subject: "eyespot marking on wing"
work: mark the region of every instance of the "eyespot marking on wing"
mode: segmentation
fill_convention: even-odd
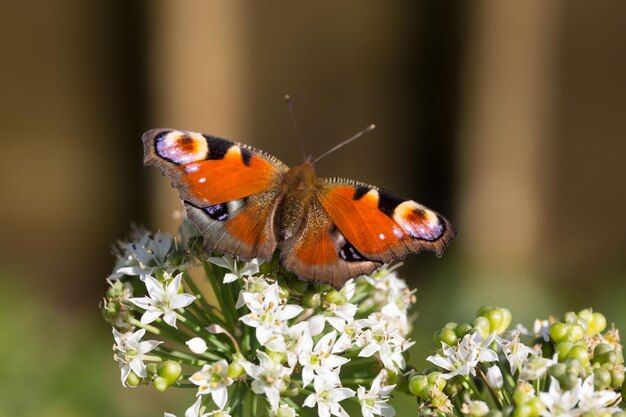
[[[165,131],[155,138],[155,149],[157,154],[163,158],[178,165],[183,165],[203,160],[207,157],[208,151],[208,147],[207,142],[201,134],[177,131]]]
[[[340,248],[339,254],[341,258],[348,262],[368,261],[351,243],[347,242]]]
[[[404,201],[395,208],[393,214],[393,219],[402,229],[406,234],[413,238],[421,239],[431,241],[439,239],[445,231],[444,223],[437,214],[413,201]]]
[[[383,190],[379,190],[378,197],[378,209],[384,213],[388,216],[393,218],[394,214],[394,210],[401,204],[407,200],[403,198],[389,193]]]

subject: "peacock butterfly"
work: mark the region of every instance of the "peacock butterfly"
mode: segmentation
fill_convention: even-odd
[[[316,177],[311,158],[291,169],[273,156],[247,145],[199,133],[170,129],[153,129],[143,135],[144,163],[159,166],[180,194],[189,216],[199,228],[208,250],[231,254],[247,259],[256,258],[269,260],[279,248],[281,265],[304,280],[328,283],[340,289],[349,278],[369,273],[385,263],[425,249],[441,255],[456,233],[452,225],[441,215],[416,202],[398,196],[374,186],[351,180]]]

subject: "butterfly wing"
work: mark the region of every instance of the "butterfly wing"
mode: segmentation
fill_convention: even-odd
[[[445,248],[455,236],[456,232],[452,225],[441,215],[416,202],[398,196],[374,186],[343,179],[321,179],[318,196],[320,204],[346,240],[346,245],[339,254],[350,262],[350,258],[364,259],[375,262],[388,262],[422,250],[434,251],[440,257]]]
[[[270,259],[276,247],[276,238],[273,231],[273,218],[280,189],[280,181],[288,167],[274,157],[247,145],[199,133],[168,129],[153,129],[143,134],[144,150],[144,163],[158,166],[171,179],[173,187],[178,190],[190,217],[197,225],[204,238],[206,248],[247,258],[257,257]]]
[[[291,237],[279,243],[281,251],[280,260],[283,267],[295,273],[301,279],[329,284],[337,288],[341,288],[349,278],[369,273],[381,266],[383,262],[368,260],[353,252],[349,252],[349,244],[334,223],[329,215],[317,200],[313,200],[303,211],[304,215],[301,229]]]

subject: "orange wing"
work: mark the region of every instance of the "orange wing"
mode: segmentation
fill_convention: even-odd
[[[422,250],[430,250],[441,256],[446,246],[456,236],[456,231],[448,221],[439,214],[416,202],[408,200],[373,186],[339,179],[325,179],[320,181],[321,185],[319,196],[319,202],[347,241],[354,247],[350,249],[365,259],[386,263],[398,258],[402,258],[409,253],[416,253]]]
[[[276,239],[273,232],[273,217],[276,206],[280,182],[287,167],[277,159],[250,146],[199,133],[168,129],[154,129],[143,134],[144,150],[144,163],[159,166],[171,180],[173,187],[178,190],[190,217],[198,226],[205,239],[206,248],[247,258],[258,257],[270,259],[276,246]]]
[[[337,288],[341,288],[349,278],[369,273],[381,266],[382,262],[372,261],[359,256],[351,245],[337,228],[326,211],[322,207],[317,200],[307,207],[302,229],[299,233],[279,243],[281,251],[280,261],[282,266],[293,272],[301,279],[329,284]]]

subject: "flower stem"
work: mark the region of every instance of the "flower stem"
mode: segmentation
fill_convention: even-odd
[[[193,280],[188,272],[184,271],[183,273],[183,277],[186,283],[195,296],[202,306],[204,310],[202,312],[208,316],[210,320],[221,325],[225,322],[212,311],[216,308],[209,304],[204,294],[200,290]]]

